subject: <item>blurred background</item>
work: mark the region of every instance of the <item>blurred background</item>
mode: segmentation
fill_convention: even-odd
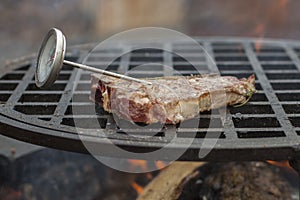
[[[231,36],[279,38],[290,39],[300,39],[300,13],[298,10],[300,5],[300,1],[284,0],[225,0],[221,1],[189,0],[99,0],[42,0],[38,1],[32,0],[21,1],[15,0],[2,0],[0,6],[0,63],[2,64],[14,58],[37,52],[44,36],[51,27],[56,27],[61,29],[67,37],[68,45],[85,43],[90,42],[98,42],[116,33],[132,28],[148,26],[156,26],[174,29],[192,36]]]

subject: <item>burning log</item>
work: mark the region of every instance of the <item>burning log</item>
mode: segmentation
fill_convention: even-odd
[[[138,200],[154,200],[158,199],[163,200],[174,200],[178,198],[181,192],[183,185],[192,178],[199,174],[194,171],[205,163],[199,162],[176,162],[164,170],[146,187],[138,198]]]
[[[266,163],[260,162],[232,162],[228,163],[212,163],[204,165],[201,163],[175,163],[163,171],[147,186],[137,200],[146,200],[159,199],[170,200],[193,199],[220,199],[224,200],[245,199],[268,200],[279,199],[283,199],[287,200],[292,199],[291,194],[292,189],[286,180],[273,170],[277,166],[271,166]]]

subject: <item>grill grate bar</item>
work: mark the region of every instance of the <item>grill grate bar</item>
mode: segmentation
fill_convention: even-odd
[[[64,93],[64,91],[58,90],[50,90],[52,91],[48,90],[50,91],[45,90],[43,91],[34,90],[30,91],[24,91],[23,95],[24,94],[60,94]]]
[[[295,69],[294,71],[294,69],[290,70],[286,69],[282,69],[278,70],[265,70],[266,73],[272,73],[270,74],[275,73],[288,73],[286,74],[291,73],[299,72]]]
[[[267,131],[271,132],[276,131],[283,131],[283,128],[279,127],[269,127],[267,128],[251,128],[251,131]],[[236,128],[236,131],[243,132],[241,131],[245,131],[245,128]]]
[[[67,81],[70,79],[66,80],[57,80],[56,79],[55,84],[66,84],[70,81]],[[29,84],[35,84],[35,81],[29,81]]]
[[[292,125],[287,117],[286,118],[285,112],[283,108],[279,103],[279,101],[271,85],[268,80],[264,71],[252,48],[250,43],[244,43],[244,47],[245,51],[248,56],[249,59],[256,74],[257,78],[260,82],[263,89],[264,90],[267,97],[273,110],[274,111],[281,126],[284,128],[286,136],[292,138],[297,139],[297,135],[292,126]]]
[[[287,70],[281,69],[283,70],[265,70],[266,73],[271,75],[274,74],[287,74],[296,73],[299,71],[297,70]],[[245,73],[253,73],[253,70],[237,70],[239,71],[233,70],[220,70],[221,72],[225,74],[226,73],[234,74]],[[295,78],[297,78],[296,76]]]
[[[290,61],[283,61],[281,60],[275,61],[269,60],[271,61],[260,61],[261,65],[288,65],[293,63]]]
[[[220,70],[222,74],[233,74],[248,73],[253,73],[253,70],[241,70],[237,71],[229,70]]]
[[[15,88],[10,97],[6,102],[6,106],[9,107],[14,107],[15,103],[18,102],[18,101],[26,89],[28,85],[30,80],[31,80],[34,75],[35,69],[35,62],[33,61],[29,68],[26,72],[23,78],[22,79],[22,84],[17,84],[19,85]]]
[[[28,72],[28,70],[30,67],[26,70],[20,70],[10,71],[9,74],[13,74],[17,75],[20,74],[24,74]],[[63,70],[59,72],[61,73],[59,74],[71,74],[73,70]],[[35,66],[35,62],[34,61],[30,63],[33,64],[31,65]]]
[[[168,43],[164,45],[163,60],[163,75],[166,76],[170,76],[174,75],[173,72],[171,65],[172,67],[173,65],[173,61],[172,54],[169,52],[172,52],[172,45],[169,43]]]
[[[206,62],[207,60],[206,64],[207,64],[210,71],[210,73],[218,73],[219,71],[216,65],[215,64],[214,55],[211,44],[207,42],[204,42],[203,44],[204,48],[208,53],[211,57],[209,57],[213,60],[207,59]]]
[[[263,65],[288,65],[293,63],[290,61],[282,61],[278,60],[280,61],[261,61],[259,62]],[[243,65],[249,65],[249,61],[222,61],[222,64],[231,65],[238,65],[236,64]]]
[[[300,103],[296,101],[281,101],[279,102],[283,105],[294,105]],[[271,105],[267,102],[269,101],[265,101],[263,102],[250,102],[247,104],[252,105]],[[286,93],[285,91],[284,94]]]
[[[59,103],[57,102],[44,102],[40,101],[42,102],[17,102],[16,105],[56,105]],[[73,103],[69,103],[68,105],[73,106],[88,106],[95,105],[90,102],[71,102]]]
[[[95,115],[91,114],[82,114],[71,115],[65,114],[64,117],[72,117],[70,116],[76,117],[80,116],[81,117],[95,117]],[[259,118],[263,116],[260,114],[244,114],[241,116],[245,119],[252,117],[253,118]],[[200,119],[206,119],[215,118],[219,118],[219,115],[201,115]],[[15,105],[20,105],[25,106],[30,105],[34,106],[33,105],[39,106],[40,105],[50,105],[48,106],[56,105],[58,104],[47,104],[43,103],[31,104],[23,104],[19,103],[21,104],[17,104]],[[296,113],[298,114],[286,114],[286,116],[291,117],[300,117],[300,113]],[[275,118],[277,116],[274,114],[264,114],[264,117],[271,117]],[[37,115],[36,116],[43,117],[47,116],[48,117],[53,115]],[[110,115],[102,115],[100,116],[104,116],[108,117]],[[228,117],[230,118],[229,112],[227,115],[229,115]],[[31,116],[35,116],[35,115],[30,115]]]
[[[271,80],[268,82],[273,83],[299,83],[300,85],[300,80]]]
[[[294,90],[276,90],[276,93],[300,93],[300,90],[296,89]]]
[[[165,74],[173,75],[172,71],[169,69],[170,70],[158,71],[146,71],[148,70],[142,71],[131,71],[127,73],[129,74],[133,74],[142,75],[149,74],[157,76],[161,76]],[[185,74],[191,74],[195,73],[195,71],[185,71]],[[167,68],[169,67],[165,67],[163,68]],[[167,64],[166,66],[168,66]]]
[[[74,87],[73,84],[77,84],[77,80],[81,77],[79,76],[78,75],[78,71],[79,69],[75,68],[77,69],[74,69],[68,83],[67,84],[57,105],[53,116],[51,120],[52,123],[56,124],[60,124],[63,118],[65,112],[69,103],[72,98],[73,94],[73,92],[72,92]]]
[[[187,62],[179,61],[173,61],[173,64],[176,65],[187,65]],[[193,61],[193,64],[196,65],[204,65],[207,63],[204,61]],[[142,65],[148,63],[146,62],[147,63],[143,62],[137,62],[131,61],[130,64],[133,65]],[[161,62],[147,62],[149,63],[156,63],[160,64]]]
[[[22,82],[22,80],[2,80],[1,79],[0,84],[13,84],[17,83],[18,84]]]
[[[292,60],[295,66],[297,67],[298,71],[300,71],[300,61],[299,57],[295,51],[289,46],[288,45],[284,45],[285,50],[289,56]]]
[[[232,117],[227,108],[226,112],[226,116],[225,119],[221,119],[224,126],[225,131],[224,135],[225,133],[226,138],[230,139],[228,140],[233,140],[238,138],[237,133],[235,129],[234,124],[232,120]],[[212,56],[211,58],[213,59],[214,57],[214,53],[212,48],[211,43],[207,42],[204,42],[203,45],[205,49],[208,53],[208,54]],[[214,63],[211,63],[208,59],[207,63],[209,67],[212,71],[212,73],[218,73],[218,69]],[[214,60],[213,60],[214,62],[216,61]]]
[[[121,58],[118,69],[118,73],[123,74],[124,74],[129,71],[130,58],[131,52],[131,47],[125,47],[122,49],[123,53],[121,57]]]

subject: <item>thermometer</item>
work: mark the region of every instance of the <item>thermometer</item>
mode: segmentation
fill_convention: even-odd
[[[138,79],[124,75],[104,70],[89,66],[69,61],[65,60],[64,59],[66,48],[66,41],[65,37],[61,31],[53,27],[48,33],[44,39],[38,55],[36,70],[35,75],[36,85],[41,88],[48,88],[56,81],[59,74],[61,70],[63,64],[89,71],[106,75],[127,80],[129,81],[133,81],[149,85],[153,84],[152,83],[144,80]]]

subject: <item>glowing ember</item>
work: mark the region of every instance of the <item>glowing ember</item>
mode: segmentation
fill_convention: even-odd
[[[137,182],[132,182],[131,185],[132,187],[137,193],[139,196],[141,194],[144,188],[136,183]]]

